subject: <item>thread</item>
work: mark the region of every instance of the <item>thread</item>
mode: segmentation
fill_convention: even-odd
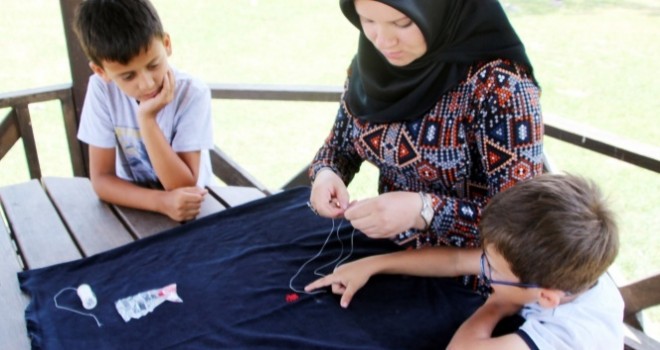
[[[102,327],[101,323],[95,315],[91,313],[85,313],[75,309],[66,306],[62,306],[58,304],[57,299],[63,292],[68,291],[75,291],[78,295],[78,290],[81,289],[80,286],[77,288],[69,287],[62,288],[53,298],[54,303],[56,308],[68,311],[84,316],[91,317],[95,320],[98,327]],[[81,285],[81,286],[85,285],[88,287],[90,286],[86,284]],[[94,301],[96,304],[96,300],[94,296]],[[83,290],[86,288],[82,288]],[[91,286],[90,291],[91,293]],[[82,302],[82,296],[81,299]],[[84,301],[83,304],[84,307]],[[80,298],[80,293],[79,296]]]
[[[326,276],[320,270],[336,262],[334,269],[343,263],[352,255],[354,247],[354,240],[355,228],[353,228],[350,239],[351,245],[349,253],[344,257],[342,258],[344,250],[344,244],[339,235],[342,221],[338,224],[336,232],[335,231],[335,220],[332,218],[332,227],[324,242],[319,250],[316,254],[306,261],[305,261],[291,278],[289,282],[289,288],[296,293],[301,293],[310,295],[322,293],[325,293],[325,290],[318,290],[310,292],[298,289],[293,286],[294,281],[307,265],[319,257],[320,257],[334,232],[337,236],[337,240],[340,242],[341,248],[339,255],[334,260],[319,267],[314,270],[314,275],[321,277]]]

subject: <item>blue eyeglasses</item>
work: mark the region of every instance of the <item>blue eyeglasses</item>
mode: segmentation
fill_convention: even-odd
[[[495,284],[503,285],[512,286],[523,288],[540,288],[540,286],[536,284],[513,282],[494,280],[492,278],[492,271],[491,266],[487,258],[485,251],[481,254],[481,261],[480,259],[481,267],[481,277],[485,282],[488,286]],[[488,268],[488,275],[486,275],[486,265]]]

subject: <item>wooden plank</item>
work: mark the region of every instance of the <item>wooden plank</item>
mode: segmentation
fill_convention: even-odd
[[[37,179],[41,177],[41,172],[37,149],[28,107],[25,105],[15,105],[16,115],[16,120],[17,120],[23,144],[30,175],[32,179]]]
[[[660,342],[650,337],[646,334],[628,325],[624,325],[624,349],[641,350],[660,350]]]
[[[150,236],[172,228],[178,226],[180,223],[173,220],[163,214],[119,206],[114,206],[119,216],[135,237],[142,238]],[[227,207],[216,198],[211,195],[207,195],[202,205],[201,211],[197,218],[212,214],[225,209]]]
[[[73,26],[71,25],[74,21],[75,14],[75,10],[83,0],[60,0],[60,7],[63,26],[63,30],[66,41],[68,57],[73,85],[73,97],[76,114],[76,118],[79,125],[80,117],[88,84],[89,76],[93,73],[89,67],[89,60],[84,53],[82,48],[73,30]]]
[[[551,157],[544,150],[543,155],[543,172],[546,173],[558,173],[559,169],[555,164]]]
[[[226,184],[232,186],[249,186],[254,187],[263,192],[268,193],[268,189],[224,152],[214,145],[214,149],[210,150],[211,164],[215,175]]]
[[[52,204],[37,179],[24,183],[7,186],[0,188],[0,201],[3,205],[10,229],[14,235],[27,268],[33,269],[80,258],[81,254],[72,239]]]
[[[70,83],[61,84],[55,85],[32,89],[9,92],[0,93],[0,108],[11,107],[18,105],[27,105],[33,103],[49,101],[63,98],[69,94],[72,88],[72,84]],[[85,61],[85,65],[87,68],[87,64]]]
[[[209,186],[209,193],[218,198],[222,202],[229,207],[237,206],[256,199],[264,198],[267,195],[253,187],[231,186]]]
[[[79,41],[76,37],[72,25],[75,15],[75,10],[83,0],[59,0],[64,34],[67,47],[68,59],[72,80],[72,84],[68,90],[69,96],[67,100],[71,102],[64,108],[65,124],[77,131],[82,110],[87,89],[88,80],[92,72],[88,64],[89,60],[84,53]],[[77,138],[69,138],[69,144],[71,157],[75,176],[88,176],[88,162],[89,158],[87,145],[81,142],[77,142]],[[78,155],[78,147],[81,151]]]
[[[643,310],[660,304],[660,273],[655,274],[619,287],[620,292],[624,300],[625,304],[624,321],[630,325],[639,329],[643,329],[640,320],[640,314]]]
[[[172,228],[178,226],[179,223],[162,214],[154,212],[147,211],[115,205],[112,205],[120,218],[136,238],[144,238]]]
[[[70,158],[74,176],[87,176],[87,166],[86,168],[87,161],[85,149],[86,145],[77,139],[77,133],[78,127],[75,108],[72,95],[68,95],[67,98],[61,100],[64,125],[67,137]]]
[[[295,101],[328,102],[338,102],[343,92],[343,86],[326,86],[318,85],[314,86],[300,85],[280,85],[258,84],[217,84],[210,84],[211,93],[213,99],[235,99],[258,100]]]
[[[42,180],[47,192],[85,256],[89,256],[132,242],[134,238],[123,225],[108,205],[100,200],[94,191],[89,178],[79,177],[69,178],[47,177]]]
[[[201,218],[218,212],[226,209],[225,205],[218,201],[219,200],[210,193],[206,195],[202,204],[200,213],[197,218]]]
[[[163,214],[115,205],[113,206],[115,210],[122,221],[133,235],[137,238],[142,238],[150,236],[172,228],[178,226],[180,223],[173,220]],[[201,211],[198,217],[202,217],[226,209],[225,205],[212,196],[207,195],[202,205]]]
[[[21,270],[17,255],[8,232],[1,218],[0,219],[0,305],[2,305],[2,317],[0,317],[0,339],[2,339],[2,346],[6,349],[30,349],[30,342],[26,330],[27,330],[24,315],[24,311],[28,304],[28,298],[20,290],[16,274]]]
[[[629,140],[585,125],[549,114],[544,113],[544,132],[546,136],[552,137],[579,147],[593,151],[655,172],[660,174],[660,147],[653,145],[646,145],[633,140]]]
[[[15,110],[12,109],[4,118],[0,123],[0,160],[10,151],[13,146],[20,138],[20,134],[16,116]]]

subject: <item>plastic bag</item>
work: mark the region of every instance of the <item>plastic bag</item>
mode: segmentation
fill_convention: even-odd
[[[131,319],[138,319],[154,310],[158,306],[166,301],[181,303],[184,301],[177,295],[177,288],[176,284],[171,284],[162,288],[145,291],[116,301],[115,306],[117,310],[125,322],[127,322]]]

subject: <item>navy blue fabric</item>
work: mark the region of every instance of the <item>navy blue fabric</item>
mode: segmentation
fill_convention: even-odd
[[[296,188],[203,218],[162,233],[89,258],[19,273],[20,287],[32,297],[25,314],[33,347],[47,349],[216,349],[220,348],[345,349],[411,349],[444,348],[455,330],[483,301],[481,297],[460,285],[453,279],[433,279],[386,275],[374,277],[355,297],[348,309],[340,308],[337,296],[329,292],[313,295],[299,293],[297,301],[289,288],[289,280],[304,263],[318,252],[333,225],[331,220],[315,216],[305,204],[309,196],[309,188]],[[165,286],[176,282],[183,303],[166,302],[144,317],[124,322],[114,307],[115,300],[147,290]],[[82,283],[90,284],[98,299],[98,305],[92,311],[104,326],[98,327],[94,319],[56,308],[52,297],[65,287],[77,287]],[[320,258],[308,264],[294,282],[299,289],[316,278],[314,270],[348,252],[352,228],[344,222],[340,230],[341,242],[333,235]],[[354,252],[350,259],[401,249],[388,240],[371,240],[356,231]],[[84,312],[74,291],[67,291],[57,298],[58,303]]]
[[[493,337],[496,337],[516,332],[520,327],[524,324],[525,320],[520,314],[515,314],[504,318],[499,321],[495,328],[491,333]]]

